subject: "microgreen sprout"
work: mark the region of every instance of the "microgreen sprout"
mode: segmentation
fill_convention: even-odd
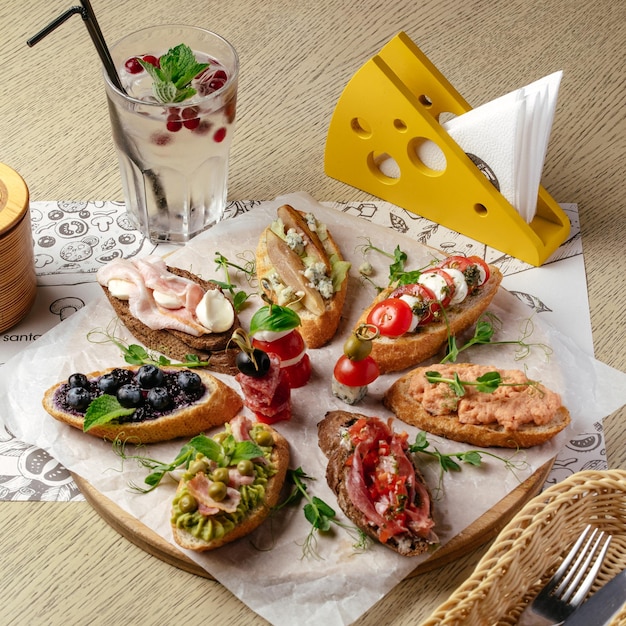
[[[126,363],[133,365],[142,365],[151,364],[160,367],[183,367],[187,368],[202,367],[207,367],[210,361],[202,361],[196,354],[187,354],[184,360],[178,363],[174,363],[164,356],[147,350],[140,345],[127,343],[115,335],[115,328],[110,325],[106,328],[97,328],[92,330],[87,333],[87,338],[91,343],[100,344],[112,343],[119,348]]]
[[[459,347],[456,337],[452,335],[448,332],[448,343],[446,356],[442,359],[441,363],[456,362],[460,353],[465,350],[473,346],[480,345],[515,345],[519,346],[515,355],[515,360],[521,360],[529,355],[533,347],[537,347],[543,350],[547,358],[552,352],[551,348],[545,344],[541,343],[529,343],[525,341],[531,336],[534,331],[534,324],[530,318],[524,321],[521,331],[521,337],[517,340],[493,341],[493,337],[502,324],[498,317],[490,312],[486,312],[478,321],[475,328],[474,335],[464,344]]]
[[[451,472],[458,472],[462,471],[462,464],[464,464],[476,467],[481,467],[483,463],[483,457],[490,457],[503,463],[515,475],[516,471],[520,471],[528,465],[526,461],[518,461],[514,462],[511,458],[506,458],[495,454],[486,450],[477,450],[473,449],[461,452],[443,453],[439,451],[436,447],[432,448],[425,432],[421,431],[416,435],[414,443],[409,445],[409,452],[416,454],[421,454],[426,455],[436,460],[439,466],[439,478],[437,487],[437,491],[441,492],[444,473]]]
[[[263,450],[255,443],[249,440],[237,442],[232,434],[229,433],[219,441],[201,434],[196,436],[183,446],[172,462],[166,463],[140,455],[127,455],[126,450],[126,442],[119,437],[113,442],[114,452],[124,460],[132,460],[151,471],[144,481],[148,487],[141,487],[132,483],[131,488],[142,493],[150,492],[158,486],[165,475],[178,469],[187,469],[192,461],[199,457],[205,457],[213,461],[220,467],[226,467],[237,464],[240,460],[249,460],[263,456]]]
[[[233,305],[236,312],[240,312],[246,302],[253,294],[249,294],[242,290],[238,290],[232,282],[230,275],[229,267],[243,273],[246,277],[249,283],[255,276],[256,269],[254,260],[247,259],[243,257],[243,265],[236,264],[228,260],[228,258],[219,252],[215,252],[215,263],[218,268],[222,268],[225,274],[226,281],[211,280],[221,288],[230,292],[233,299]]]
[[[303,508],[305,519],[311,524],[311,528],[303,544],[303,558],[322,558],[317,549],[318,533],[331,533],[333,525],[344,529],[355,540],[353,546],[355,550],[362,550],[366,549],[369,541],[366,535],[357,527],[344,523],[337,519],[335,510],[318,497],[309,495],[305,480],[316,480],[311,476],[307,475],[300,466],[296,470],[288,469],[286,481],[294,486],[286,499],[276,506],[273,510],[279,510],[289,505],[296,505],[301,503],[303,499],[307,501]]]
[[[526,386],[537,387],[537,382],[530,380],[523,382],[504,382],[500,373],[494,370],[483,374],[474,380],[461,380],[457,372],[454,372],[452,378],[443,376],[440,372],[434,371],[429,371],[425,372],[425,377],[428,382],[432,384],[441,383],[447,383],[457,396],[461,397],[465,395],[467,387],[475,387],[477,391],[484,393],[493,393],[498,387],[509,386],[513,387]]]

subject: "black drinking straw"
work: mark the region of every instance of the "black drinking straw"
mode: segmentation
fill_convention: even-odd
[[[89,0],[80,0],[82,6],[74,6],[64,12],[34,36],[27,40],[27,46],[32,47],[70,18],[73,14],[80,14],[85,24],[111,82],[119,90],[123,93],[125,93],[106,43]]]

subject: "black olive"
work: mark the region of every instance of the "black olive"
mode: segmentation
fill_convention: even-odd
[[[117,394],[117,399],[124,408],[135,408],[140,406],[143,402],[143,395],[141,389],[138,385],[130,384],[125,384],[118,389]]]
[[[137,381],[142,388],[147,389],[163,385],[164,379],[163,371],[154,365],[149,364],[147,365],[142,365],[139,369],[136,375]]]
[[[71,387],[67,394],[67,402],[70,407],[80,411],[85,410],[89,405],[91,401],[91,396],[87,389],[80,387]]]
[[[262,377],[267,374],[270,368],[271,362],[268,354],[258,348],[254,348],[252,352],[253,359],[248,352],[242,351],[237,354],[236,361],[236,365],[240,372],[247,376],[258,378]]]
[[[71,388],[82,388],[89,389],[89,382],[87,378],[84,374],[80,373],[73,373],[68,379],[68,383]]]

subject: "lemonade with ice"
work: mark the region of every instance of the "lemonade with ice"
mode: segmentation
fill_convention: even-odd
[[[238,66],[236,53],[228,54],[228,44],[215,52],[201,47],[196,49],[184,42],[168,47],[153,45],[163,38],[158,36],[151,47],[136,41],[133,53],[127,43],[121,51],[115,46],[113,53],[125,95],[106,82],[106,86],[114,140],[117,148],[127,209],[139,229],[153,241],[183,243],[220,220],[226,205],[229,151],[234,131]],[[182,36],[186,33],[175,32],[172,36]]]

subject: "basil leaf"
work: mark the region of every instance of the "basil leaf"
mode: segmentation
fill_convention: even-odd
[[[249,335],[251,336],[260,331],[267,331],[280,332],[294,329],[300,325],[300,316],[292,309],[273,304],[262,307],[255,312],[250,322],[250,328]]]

